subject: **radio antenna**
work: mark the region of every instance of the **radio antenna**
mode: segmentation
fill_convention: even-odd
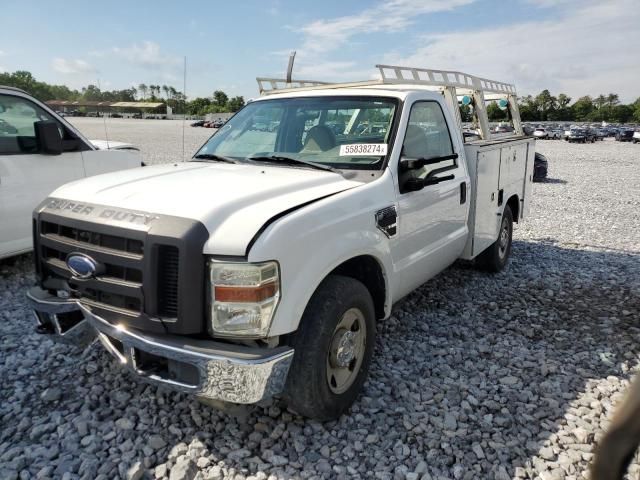
[[[183,83],[183,111],[182,134],[182,161],[185,162],[185,134],[186,112],[186,92],[187,70],[187,58],[185,55],[184,60]]]
[[[106,118],[103,111],[102,119],[103,117],[103,122],[105,134],[105,138],[107,145],[107,150],[110,150],[108,132]],[[98,88],[102,94],[101,90],[100,79],[98,78],[97,80]]]

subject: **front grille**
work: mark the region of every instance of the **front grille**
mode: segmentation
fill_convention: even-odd
[[[143,286],[144,254],[144,243],[141,233],[136,231],[129,232],[130,236],[105,233],[103,225],[89,226],[80,228],[66,223],[62,218],[60,222],[40,221],[39,243],[41,263],[44,272],[51,276],[64,279],[83,303],[93,307],[132,316],[142,315],[144,308]],[[68,254],[78,252],[88,255],[101,265],[101,272],[91,279],[81,279],[73,277],[66,264]],[[133,234],[141,238],[132,238]]]
[[[185,218],[119,209],[93,204],[80,204],[60,199],[47,199],[38,209],[34,219],[34,253],[40,286],[54,294],[65,289],[96,315],[108,322],[150,332],[183,335],[195,335],[205,331],[205,258],[202,252],[210,234],[202,223]],[[66,265],[69,253],[80,253],[90,257],[98,264],[96,274],[87,280],[75,277]],[[114,211],[119,212],[119,217],[115,218]]]
[[[178,287],[179,265],[179,252],[176,246],[161,245],[158,249],[158,275],[162,280],[158,285],[158,312],[161,317],[176,317],[178,310]]]

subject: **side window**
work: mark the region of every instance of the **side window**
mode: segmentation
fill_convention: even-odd
[[[412,107],[403,146],[402,154],[403,158],[412,159],[422,158],[427,159],[450,156],[454,153],[451,136],[441,106],[435,101],[422,101],[415,103]],[[448,159],[433,164],[427,165],[412,172],[415,177],[425,178],[434,170],[442,171],[458,167],[456,159]]]
[[[34,123],[41,120],[55,120],[52,116],[36,105],[28,100],[21,97],[10,95],[0,95],[0,155],[5,154],[29,154],[38,152],[38,148],[36,143]],[[64,130],[60,127],[61,132]]]

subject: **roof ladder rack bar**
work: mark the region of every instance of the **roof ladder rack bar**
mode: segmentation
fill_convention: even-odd
[[[516,94],[515,87],[511,84],[487,79],[455,71],[440,70],[379,64],[376,66],[379,70],[383,83],[394,84],[405,83],[443,87],[452,87],[469,90],[480,90],[486,93],[495,93],[505,95]]]
[[[257,80],[259,87],[260,94],[265,94],[277,91],[292,89],[311,87],[316,87],[330,85],[332,83],[312,80],[292,80],[288,83],[287,79],[276,78],[258,77]]]

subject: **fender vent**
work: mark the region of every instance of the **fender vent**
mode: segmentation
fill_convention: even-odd
[[[397,212],[395,206],[391,206],[380,210],[375,214],[376,225],[378,229],[382,231],[386,236],[390,238],[396,235],[397,231]]]

